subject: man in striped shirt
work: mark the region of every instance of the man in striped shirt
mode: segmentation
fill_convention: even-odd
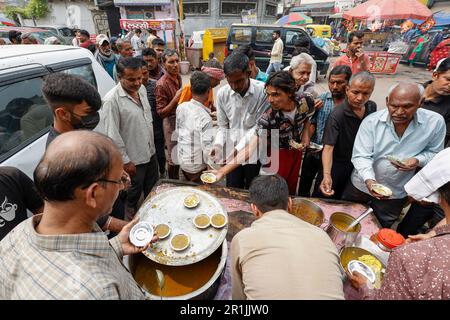
[[[80,130],[62,134],[52,142],[34,172],[34,180],[38,190],[45,201],[43,214],[36,215],[24,221],[11,231],[0,243],[0,300],[11,299],[144,299],[144,294],[122,263],[123,255],[138,253],[146,249],[133,246],[128,239],[129,233],[136,220],[126,225],[118,235],[109,241],[96,223],[97,219],[110,212],[119,192],[127,182],[124,178],[122,157],[117,148],[111,140],[98,133]]]

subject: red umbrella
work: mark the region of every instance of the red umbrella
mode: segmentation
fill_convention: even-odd
[[[355,19],[359,20],[366,19],[396,20],[405,19],[414,19],[425,20],[431,16],[432,16],[432,12],[423,4],[417,0],[371,0],[359,5],[343,14],[343,18],[350,20]]]

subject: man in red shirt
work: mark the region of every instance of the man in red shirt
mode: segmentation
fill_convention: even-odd
[[[347,47],[346,54],[338,58],[334,64],[333,68],[337,66],[344,65],[349,66],[352,70],[352,74],[356,74],[362,71],[368,71],[370,66],[370,61],[368,56],[364,52],[362,47],[364,34],[362,32],[358,31],[349,34],[348,39],[348,43]]]

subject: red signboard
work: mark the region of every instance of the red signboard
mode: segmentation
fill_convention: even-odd
[[[129,19],[120,19],[120,27],[125,30],[129,31],[138,28],[143,29],[147,29],[151,28],[155,30],[175,30],[175,26],[176,26],[175,20],[149,20]]]
[[[401,58],[401,54],[395,54],[384,52],[366,52],[370,59],[370,67],[369,71],[373,73],[391,74],[395,74],[397,70],[398,65]]]

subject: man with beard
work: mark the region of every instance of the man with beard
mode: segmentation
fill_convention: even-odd
[[[414,175],[417,168],[425,166],[437,153],[443,149],[445,134],[445,123],[443,117],[435,112],[420,108],[421,97],[423,92],[423,87],[413,83],[400,83],[395,85],[389,90],[386,102],[387,109],[379,111],[368,117],[363,121],[356,136],[351,160],[354,166],[351,181],[343,192],[343,200],[358,202],[369,203],[383,228],[390,228],[400,215],[401,211],[407,200],[407,195],[404,186]],[[381,184],[390,189],[392,194],[388,197],[381,193],[375,184]],[[395,156],[399,161],[388,159],[389,155]]]
[[[124,169],[131,177],[131,186],[127,194],[126,217],[131,220],[137,211],[137,205],[142,193],[147,196],[158,179],[158,164],[155,153],[155,147],[153,133],[153,123],[150,105],[147,96],[147,92],[142,83],[142,60],[138,58],[125,58],[119,60],[117,64],[117,70],[119,82],[104,98],[103,110],[105,117],[105,125],[104,132],[116,143],[122,156]]]
[[[335,63],[334,67],[342,65],[346,65],[351,67],[353,75],[363,71],[368,71],[370,65],[370,61],[368,56],[364,52],[362,48],[363,44],[363,40],[364,34],[359,31],[349,33],[348,40],[347,50],[346,54],[338,58]]]
[[[315,194],[319,194],[316,190],[320,190],[325,196],[340,199],[345,188],[349,180],[353,169],[353,165],[351,161],[353,146],[359,127],[364,118],[377,110],[376,104],[369,100],[373,92],[375,85],[375,77],[367,72],[362,72],[352,76],[346,88],[346,93],[347,99],[338,107],[333,110],[329,116],[326,123],[323,138],[322,166],[319,170],[316,182],[315,190]]]
[[[116,64],[118,59],[113,52],[111,48],[110,42],[107,36],[103,34],[101,34],[96,37],[96,41],[98,48],[94,56],[96,59],[103,67],[114,80],[114,68]]]
[[[343,103],[346,97],[346,88],[352,75],[350,67],[346,66],[338,66],[331,71],[329,76],[328,85],[330,92],[323,93],[320,98],[323,104],[323,107],[316,111],[310,121],[311,123],[310,128],[311,142],[321,145],[327,119],[336,106],[338,106]],[[321,165],[321,153],[315,153],[308,150],[303,161],[299,189],[299,195],[305,197],[311,196],[311,188],[313,181],[317,174]]]
[[[178,179],[179,175],[179,166],[174,163],[172,156],[172,151],[177,141],[172,141],[172,134],[176,128],[176,111],[182,90],[182,80],[179,72],[179,58],[177,52],[171,49],[167,49],[164,53],[162,57],[163,62],[166,73],[157,81],[155,90],[156,100],[156,108],[158,113],[163,120],[164,137],[168,151],[168,156],[167,160],[168,164],[168,175],[170,179]]]
[[[159,65],[160,60],[158,56],[158,53],[152,48],[145,48],[142,52],[142,59],[147,63],[148,67],[149,78],[156,81],[160,79],[164,74],[164,69]]]
[[[270,53],[269,52],[270,60],[269,65],[266,71],[266,72],[270,77],[270,73],[280,71],[282,66],[283,53],[284,47],[283,42],[281,39],[281,35],[280,30],[275,30],[272,35],[272,40],[273,38],[274,43],[273,47]]]

